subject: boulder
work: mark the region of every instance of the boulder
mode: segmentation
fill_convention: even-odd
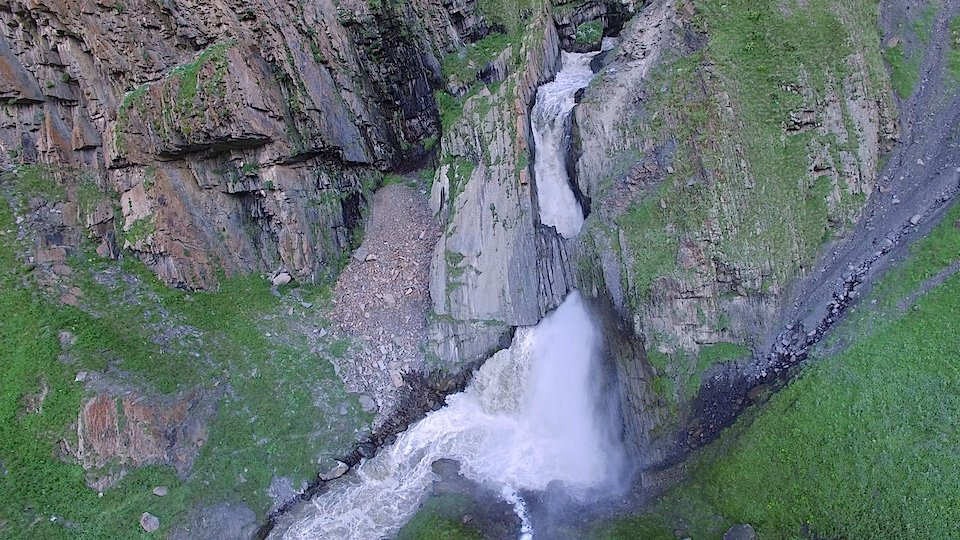
[[[325,482],[331,481],[341,477],[349,471],[349,466],[341,461],[337,461],[335,466],[328,471],[324,473],[323,472],[319,474],[319,479]]]
[[[159,519],[155,516],[145,511],[141,516],[139,522],[142,528],[147,532],[152,532],[156,531],[159,527]]]
[[[272,285],[277,287],[289,284],[292,280],[292,276],[286,272],[282,272],[273,277],[272,281]]]
[[[367,395],[361,395],[358,400],[361,407],[363,411],[368,412],[372,412],[377,409],[377,405],[374,399]]]
[[[747,524],[739,524],[730,528],[723,536],[723,540],[754,540],[757,538],[757,534],[751,525]]]

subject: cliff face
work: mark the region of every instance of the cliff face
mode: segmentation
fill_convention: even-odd
[[[780,312],[791,286],[810,272],[824,244],[848,234],[876,186],[880,154],[896,136],[892,91],[880,57],[876,6],[858,1],[833,10],[823,1],[755,12],[746,5],[657,1],[625,27],[619,47],[576,111],[576,176],[581,191],[590,199],[593,213],[575,251],[580,286],[610,300],[643,345],[643,357],[620,363],[628,425],[654,462],[670,451],[703,381],[725,369],[740,370],[753,353],[765,353],[767,336],[779,332]],[[776,28],[781,38],[767,38]]]
[[[440,127],[432,90],[441,76],[437,56],[466,39],[482,37],[487,30],[483,19],[473,15],[471,3],[257,2],[210,3],[202,2],[13,2],[1,7],[0,70],[4,75],[0,84],[0,159],[6,167],[37,163],[49,164],[69,189],[78,184],[74,169],[95,170],[97,184],[117,194],[120,203],[103,207],[100,222],[117,221],[117,237],[110,226],[99,231],[107,241],[137,252],[167,283],[194,288],[214,286],[218,268],[230,272],[273,272],[283,268],[304,281],[335,268],[363,214],[369,189],[379,181],[379,171],[400,167],[423,156]]]

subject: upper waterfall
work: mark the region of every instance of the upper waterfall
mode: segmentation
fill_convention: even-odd
[[[538,90],[532,116],[532,127],[536,151],[534,167],[541,224],[554,227],[564,238],[571,238],[579,233],[584,221],[583,211],[572,190],[566,164],[566,146],[563,142],[567,132],[567,122],[576,104],[576,93],[587,86],[594,75],[590,66],[591,60],[599,53],[576,53],[562,52],[562,67],[552,82],[542,85]]]
[[[430,464],[443,457],[459,461],[463,476],[486,485],[500,486],[503,498],[513,504],[525,527],[518,537],[531,538],[533,533],[518,490],[543,490],[553,481],[559,481],[573,497],[616,479],[623,461],[611,411],[599,405],[601,379],[596,359],[600,337],[578,292],[572,292],[562,305],[535,327],[519,329],[510,348],[497,353],[481,367],[466,391],[449,397],[445,407],[430,414],[400,435],[395,444],[361,465],[312,502],[313,508],[286,532],[285,538],[368,539],[394,535],[416,511],[434,478]]]

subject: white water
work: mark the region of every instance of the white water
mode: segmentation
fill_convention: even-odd
[[[571,188],[566,166],[566,148],[563,143],[566,132],[566,123],[576,104],[575,97],[577,92],[587,86],[594,75],[589,63],[598,53],[574,53],[562,52],[562,68],[552,82],[542,85],[538,90],[532,117],[532,128],[536,149],[534,166],[541,224],[554,227],[565,238],[575,237],[580,231],[584,221],[583,211]]]
[[[312,501],[313,509],[287,531],[284,538],[356,540],[376,539],[395,534],[415,513],[435,476],[430,465],[440,458],[459,460],[462,474],[468,478],[498,488],[504,500],[511,504],[521,519],[520,540],[532,539],[535,533],[518,490],[543,490],[549,482],[562,481],[566,491],[574,497],[608,482],[616,482],[622,460],[617,441],[611,434],[609,415],[596,406],[595,398],[600,393],[596,362],[598,336],[578,292],[572,292],[563,304],[535,327],[519,329],[510,348],[499,352],[486,362],[464,392],[450,396],[445,407],[428,415],[399,436],[396,442]]]

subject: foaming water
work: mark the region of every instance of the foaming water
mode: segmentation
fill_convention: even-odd
[[[460,461],[463,476],[499,489],[502,498],[513,506],[523,525],[517,536],[523,540],[531,539],[535,534],[519,490],[543,490],[550,483],[558,480],[573,497],[583,496],[592,489],[616,482],[622,460],[619,443],[612,434],[610,414],[596,404],[600,383],[597,362],[599,336],[577,291],[536,327],[519,329],[510,348],[497,353],[480,368],[466,391],[448,397],[446,407],[431,413],[399,436],[395,444],[383,450],[311,502],[313,509],[286,531],[284,538],[373,539],[393,535],[414,515],[435,476],[430,465],[441,457]]]
[[[594,75],[589,63],[599,53],[574,53],[562,52],[562,68],[552,82],[542,85],[538,90],[532,117],[532,128],[536,149],[534,166],[541,224],[554,227],[565,238],[576,236],[581,230],[584,220],[583,211],[571,188],[566,166],[566,146],[564,142],[567,121],[576,104],[576,93],[587,86]]]

